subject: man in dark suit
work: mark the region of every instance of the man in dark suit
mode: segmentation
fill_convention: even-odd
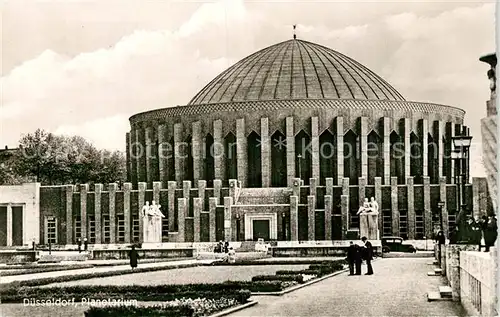
[[[351,240],[349,247],[347,251],[347,259],[349,266],[349,275],[354,275],[354,267],[355,259],[357,251],[352,241]]]
[[[371,266],[371,261],[373,258],[373,251],[371,242],[368,241],[366,237],[362,237],[362,239],[361,239],[364,244],[365,248],[364,250],[365,252],[365,257],[367,268],[367,273],[364,275],[372,275],[373,273],[372,264]]]
[[[355,244],[354,247],[355,251],[354,255],[355,261],[355,275],[361,275],[362,256],[362,251],[361,247],[357,244]]]

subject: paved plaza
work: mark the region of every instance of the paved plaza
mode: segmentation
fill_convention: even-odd
[[[349,276],[345,273],[325,280],[279,297],[273,296],[258,296],[254,298],[258,301],[257,305],[235,313],[230,316],[372,316],[466,316],[459,303],[453,302],[428,302],[426,296],[428,291],[435,290],[441,285],[445,285],[445,279],[441,277],[428,277],[427,273],[431,267],[428,258],[392,258],[376,260],[373,264],[375,274],[371,276]],[[364,273],[367,267],[363,266]]]

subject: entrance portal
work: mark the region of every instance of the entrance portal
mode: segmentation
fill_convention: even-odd
[[[253,220],[253,240],[256,241],[260,238],[264,239],[264,241],[266,241],[270,240],[270,221],[268,220]]]

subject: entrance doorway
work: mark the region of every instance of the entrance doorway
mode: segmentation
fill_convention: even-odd
[[[256,241],[260,238],[264,239],[264,241],[266,241],[270,240],[270,221],[268,220],[253,220],[253,240]]]

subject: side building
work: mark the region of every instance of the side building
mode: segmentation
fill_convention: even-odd
[[[480,61],[490,64],[490,68],[487,72],[488,79],[490,80],[490,89],[491,93],[490,100],[486,101],[487,111],[487,116],[481,120],[482,143],[483,153],[483,162],[486,172],[487,181],[490,200],[493,206],[493,210],[497,211],[498,193],[498,156],[498,124],[496,100],[496,73],[497,59],[496,54],[489,54],[480,58]]]

